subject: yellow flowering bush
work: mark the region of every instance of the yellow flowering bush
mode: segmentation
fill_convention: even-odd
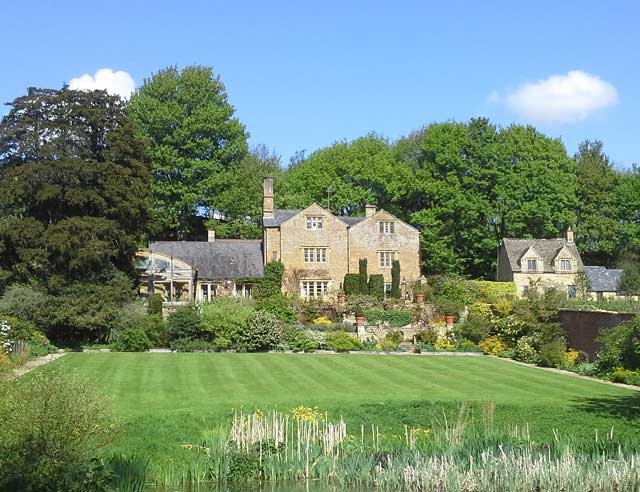
[[[445,337],[440,336],[436,341],[434,345],[435,350],[449,351],[453,351],[455,348],[454,344],[446,337]]]
[[[480,342],[479,345],[484,354],[491,355],[497,355],[503,352],[507,349],[506,344],[499,338],[494,336],[486,339]]]
[[[567,366],[572,366],[576,365],[579,360],[581,354],[577,351],[571,349],[566,352],[564,357],[565,361],[564,361]]]
[[[316,324],[332,325],[332,321],[329,318],[325,316],[323,316],[313,319],[313,323]]]
[[[296,407],[292,408],[290,412],[295,419],[310,422],[315,422],[324,419],[323,412],[319,411],[318,407],[306,407],[301,405]]]
[[[489,304],[481,302],[476,302],[470,306],[469,311],[469,319],[473,319],[488,320],[492,318],[492,312],[491,307]]]

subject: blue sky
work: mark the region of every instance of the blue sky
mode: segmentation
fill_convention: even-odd
[[[226,84],[230,100],[251,135],[251,144],[265,144],[283,156],[284,163],[296,150],[312,151],[344,138],[352,139],[374,131],[393,140],[431,122],[486,116],[497,124],[531,123],[550,136],[561,137],[571,155],[583,139],[601,139],[612,160],[622,168],[640,161],[637,143],[640,127],[640,2],[551,1],[523,2],[504,1],[376,2],[305,2],[125,1],[96,2],[58,1],[5,2],[2,8],[3,27],[0,36],[6,59],[1,76],[0,95],[3,102],[24,94],[28,86],[58,87],[72,79],[106,68],[128,72],[138,86],[152,73],[169,65],[210,65]]]

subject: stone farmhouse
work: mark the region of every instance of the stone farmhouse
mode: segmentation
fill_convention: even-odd
[[[576,276],[579,272],[583,272],[584,268],[580,254],[574,242],[573,230],[569,228],[566,238],[544,239],[520,239],[504,238],[499,246],[497,265],[497,281],[515,282],[518,296],[521,297],[527,293],[532,282],[539,283],[540,288],[554,288],[566,292],[569,297],[577,296]]]
[[[148,249],[137,253],[138,268],[141,276],[141,294],[160,293],[166,302],[206,301],[218,296],[231,295],[251,297],[254,284],[263,274],[265,264],[270,261],[281,261],[285,267],[283,290],[288,294],[308,299],[332,298],[340,291],[345,273],[358,273],[359,259],[366,258],[368,262],[368,274],[383,274],[387,292],[391,287],[391,268],[394,260],[399,260],[401,269],[401,290],[403,295],[410,292],[412,283],[420,279],[419,231],[386,211],[367,204],[365,217],[338,216],[314,203],[302,210],[276,209],[272,177],[265,177],[263,183],[263,240],[236,240],[216,239],[213,231],[209,231],[208,241],[159,241],[150,243]]]

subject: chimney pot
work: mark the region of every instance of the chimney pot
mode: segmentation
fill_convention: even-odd
[[[572,228],[573,227],[569,227],[567,231],[567,237],[566,235],[567,242],[572,243],[574,242],[574,232]]]
[[[376,212],[376,207],[375,205],[367,204],[366,206],[365,204],[366,217],[370,217],[374,215]]]

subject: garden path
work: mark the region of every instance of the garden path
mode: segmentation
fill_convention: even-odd
[[[12,379],[16,379],[26,374],[36,368],[49,363],[67,354],[64,352],[56,352],[58,353],[49,354],[45,356],[32,359],[27,362],[23,365],[15,369],[11,378]]]

